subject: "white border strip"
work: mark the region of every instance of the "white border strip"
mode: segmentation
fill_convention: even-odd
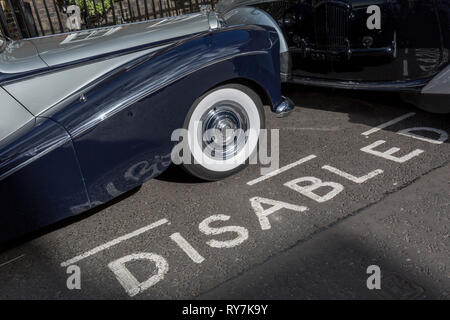
[[[368,136],[381,130],[390,126],[406,119],[415,115],[417,114],[412,112],[401,116],[392,120],[382,124],[363,133],[361,135]]]
[[[128,240],[141,234],[165,224],[168,223],[168,219],[162,219],[158,221],[128,234],[122,236],[104,244],[84,253],[62,263],[61,262],[61,267],[67,267],[76,263],[88,257],[98,253],[122,242]]]
[[[0,268],[12,263],[13,262],[18,260],[24,257],[26,255],[24,254],[21,255],[8,261],[4,263],[0,264]]]
[[[269,179],[294,167],[304,163],[313,159],[317,157],[316,155],[310,155],[295,162],[273,171],[265,175],[246,183],[251,186],[263,181]]]

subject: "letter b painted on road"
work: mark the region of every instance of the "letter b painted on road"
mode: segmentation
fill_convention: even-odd
[[[338,183],[334,182],[324,182],[318,178],[312,177],[303,177],[288,182],[284,184],[286,186],[319,203],[323,203],[328,201],[332,199],[344,190],[344,186]],[[327,188],[333,188],[329,192],[321,196],[313,191],[326,187]],[[304,182],[309,182],[309,185],[303,186]]]

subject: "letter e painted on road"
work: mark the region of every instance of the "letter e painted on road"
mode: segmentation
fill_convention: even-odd
[[[426,151],[419,149],[417,149],[401,157],[397,157],[392,154],[394,154],[401,150],[399,149],[401,148],[394,147],[384,152],[373,150],[377,147],[387,142],[383,140],[379,140],[370,145],[363,148],[361,148],[361,151],[380,157],[385,159],[399,163],[404,163],[421,154]]]

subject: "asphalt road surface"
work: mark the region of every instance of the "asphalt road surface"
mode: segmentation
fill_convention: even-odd
[[[268,111],[266,115],[269,130],[279,128],[280,170],[271,175],[261,176],[261,166],[252,165],[239,174],[219,182],[203,183],[190,178],[175,167],[110,204],[73,220],[60,223],[0,251],[0,299],[344,299],[450,299],[450,162],[450,115],[433,115],[418,110],[390,94],[326,90],[287,85],[283,91],[296,102],[297,107],[290,117],[278,120]],[[378,266],[381,273],[381,289],[367,289],[368,266]],[[67,279],[78,271],[72,265],[79,266],[81,289],[68,290]],[[308,187],[314,182],[327,184],[314,190]],[[133,282],[141,285],[133,289]]]

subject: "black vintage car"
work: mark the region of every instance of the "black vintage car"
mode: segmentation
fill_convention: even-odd
[[[224,23],[230,25],[248,23],[271,25],[277,29],[281,38],[282,77],[284,81],[313,85],[342,88],[401,92],[405,99],[423,109],[444,114],[450,112],[450,73],[449,60],[450,38],[450,0],[284,0],[280,1],[266,0],[224,0],[219,3],[217,10],[221,15]]]

